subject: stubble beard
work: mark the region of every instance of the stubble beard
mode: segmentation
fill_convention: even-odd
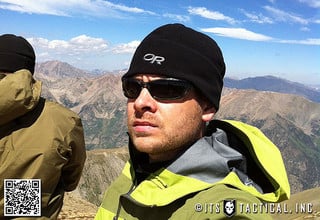
[[[158,125],[159,133],[156,135],[150,135],[146,133],[142,133],[136,134],[131,127],[129,130],[129,134],[132,141],[136,149],[141,152],[147,153],[150,157],[158,155],[162,155],[164,158],[169,159],[182,152],[192,145],[195,142],[202,137],[203,129],[203,122],[200,116],[202,114],[198,113],[199,114],[193,114],[192,117],[184,115],[176,118],[175,128],[168,129],[165,124],[160,122],[153,117],[149,115],[144,117],[143,119],[153,122]]]

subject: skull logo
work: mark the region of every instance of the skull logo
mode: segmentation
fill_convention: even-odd
[[[235,214],[236,208],[236,201],[234,200],[224,200],[224,213],[227,217],[231,217]]]

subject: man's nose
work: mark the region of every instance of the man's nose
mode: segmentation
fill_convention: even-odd
[[[139,96],[135,99],[134,103],[134,107],[136,111],[141,112],[147,111],[151,112],[155,112],[157,109],[157,102],[151,95],[147,88],[143,88],[140,93]]]

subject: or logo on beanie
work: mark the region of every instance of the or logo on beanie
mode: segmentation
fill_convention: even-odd
[[[144,55],[143,59],[146,61],[151,63],[151,64],[155,63],[161,65],[162,62],[166,60],[165,59],[164,57],[155,55],[151,53],[148,53]]]

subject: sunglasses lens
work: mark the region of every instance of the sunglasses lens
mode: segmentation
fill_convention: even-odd
[[[137,80],[129,79],[125,79],[122,84],[124,95],[128,98],[129,98],[133,99],[138,97],[140,93],[142,88],[140,84]]]
[[[158,99],[165,100],[170,100],[182,98],[186,93],[188,89],[187,84],[182,81],[174,80],[154,80],[156,81],[151,81],[149,84],[149,89],[152,96]]]
[[[179,99],[185,96],[185,95],[191,86],[188,82],[182,80],[172,79],[161,79],[152,81],[145,83],[139,81],[131,78],[127,79],[124,79],[122,84],[123,88],[124,95],[128,98],[134,99],[138,97],[142,89],[142,87],[146,87],[150,93],[152,97],[157,99],[160,100],[170,100]]]

